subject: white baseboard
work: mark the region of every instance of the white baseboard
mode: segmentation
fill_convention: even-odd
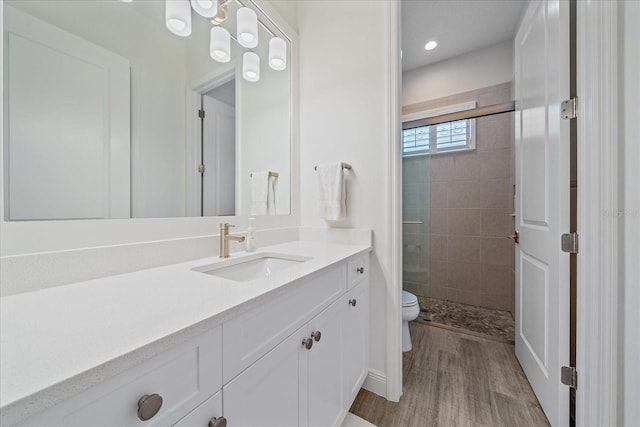
[[[370,369],[366,379],[363,385],[363,388],[382,397],[387,398],[387,381],[386,374],[380,371]]]

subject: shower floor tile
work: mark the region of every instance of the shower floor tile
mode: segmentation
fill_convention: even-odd
[[[510,343],[514,343],[515,331],[515,322],[513,317],[510,312],[475,306],[437,299],[418,296],[419,304],[422,310],[417,320],[415,321],[431,323],[435,326],[442,325],[475,333],[503,340]]]

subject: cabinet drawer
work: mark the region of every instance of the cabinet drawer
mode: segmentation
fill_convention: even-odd
[[[174,425],[174,427],[207,427],[212,419],[222,417],[222,392],[221,390],[206,401]]]
[[[223,379],[224,385],[265,354],[346,291],[346,271],[344,264],[339,267],[311,279],[284,293],[275,300],[271,301],[223,324]]]
[[[358,257],[348,262],[348,289],[352,288],[363,280],[369,277],[369,260],[370,256],[368,253]]]
[[[163,353],[53,408],[25,421],[22,425],[39,426],[141,426],[171,425],[222,387],[221,327],[218,327],[190,341]],[[138,402],[143,395],[159,394],[162,398],[162,404],[158,412],[150,420],[143,422],[138,417]]]

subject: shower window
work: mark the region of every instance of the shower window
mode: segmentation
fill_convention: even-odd
[[[430,148],[431,131],[430,126],[424,126],[422,127],[408,129],[403,131],[403,154],[415,154],[428,153]]]
[[[445,152],[468,150],[475,150],[475,119],[460,120],[442,123],[435,125],[403,129],[403,155],[408,156],[422,154],[435,154]],[[404,116],[402,122],[407,122],[424,118],[471,109],[476,107],[476,102],[468,102],[470,103],[459,104],[451,106]]]

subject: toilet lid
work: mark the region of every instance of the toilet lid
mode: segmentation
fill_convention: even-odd
[[[417,298],[416,296],[408,292],[403,290],[402,293],[402,303],[403,307],[416,305],[418,303]]]

